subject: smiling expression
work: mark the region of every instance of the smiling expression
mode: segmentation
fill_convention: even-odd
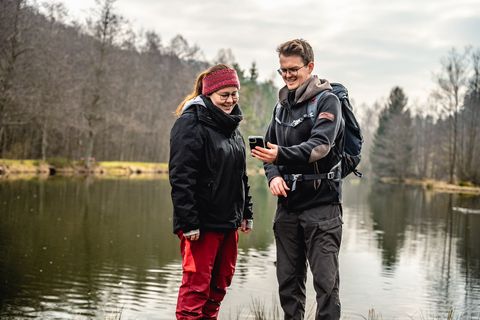
[[[289,90],[295,90],[305,82],[310,77],[315,63],[311,62],[306,65],[301,57],[296,55],[289,56],[285,56],[281,54],[279,58],[280,65],[280,69],[289,70],[281,75],[286,85]],[[298,70],[292,73],[290,70]]]
[[[230,114],[237,103],[239,98],[238,88],[234,87],[225,87],[211,94],[210,98],[214,105],[227,114]]]

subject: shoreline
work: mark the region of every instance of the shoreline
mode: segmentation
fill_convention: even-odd
[[[87,169],[82,160],[78,161],[63,159],[50,159],[46,161],[25,159],[24,160],[4,159],[0,159],[0,180],[7,179],[25,179],[38,177],[45,178],[56,176],[67,177],[84,177],[107,178],[150,178],[165,177],[168,173],[168,163],[139,162],[119,161],[103,161],[95,162],[93,168]],[[419,186],[427,190],[438,192],[480,195],[480,186],[463,186],[455,184],[450,184],[444,181],[429,179],[412,179],[408,178],[403,180],[387,177],[381,177],[379,182],[389,184],[399,184]],[[259,167],[251,167],[246,169],[248,175],[264,174],[263,168]]]
[[[168,163],[139,162],[119,161],[105,161],[95,162],[93,168],[88,169],[83,163],[83,161],[78,161],[63,159],[54,159],[45,161],[30,159],[17,160],[13,159],[0,159],[0,179],[15,179],[40,177],[45,178],[57,176],[66,177],[94,177],[102,178],[143,177],[163,177],[168,175]],[[247,175],[264,175],[263,167],[247,167]]]
[[[383,177],[378,179],[381,183],[392,184],[399,184],[419,186],[427,190],[438,192],[451,193],[455,193],[475,195],[480,195],[480,186],[463,186],[455,184],[451,184],[445,181],[429,179],[412,179],[408,178],[400,181],[400,180],[393,178]]]
[[[88,169],[83,163],[83,161],[75,161],[63,159],[53,159],[52,161],[30,160],[22,160],[0,159],[0,179],[18,178],[25,177],[51,177],[55,176],[76,177],[88,176],[99,177],[119,177],[144,176],[146,175],[151,176],[164,175],[168,174],[168,163],[163,163],[108,161],[95,162],[92,168]]]

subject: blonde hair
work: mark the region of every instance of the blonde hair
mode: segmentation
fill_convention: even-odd
[[[217,64],[202,72],[198,75],[195,81],[192,92],[186,96],[183,100],[177,107],[175,111],[175,115],[179,117],[182,113],[182,110],[186,103],[190,100],[201,94],[202,94],[202,82],[204,77],[214,72],[225,69],[232,69],[232,68],[225,64]]]

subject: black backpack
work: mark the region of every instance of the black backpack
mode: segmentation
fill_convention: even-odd
[[[341,166],[342,172],[341,177],[343,178],[353,172],[358,177],[362,177],[362,174],[356,169],[361,159],[361,150],[363,142],[363,138],[360,127],[353,112],[353,109],[349,101],[347,89],[342,85],[338,83],[331,83],[332,91],[340,100],[342,110],[342,114],[345,124],[344,149],[343,147]],[[307,112],[303,117],[292,122],[289,126],[295,127],[309,117],[314,122],[318,115],[318,102],[327,91],[323,91],[314,98],[310,100],[307,106]],[[279,123],[281,123],[279,119],[279,104],[277,104],[275,120]]]
[[[362,174],[356,169],[361,159],[361,149],[364,142],[360,127],[353,112],[353,109],[349,101],[347,89],[342,85],[338,83],[332,83],[332,92],[337,95],[340,101],[342,109],[342,116],[345,122],[345,135],[344,139],[345,143],[343,152],[342,163],[342,178],[347,176],[348,174],[353,173],[358,177],[362,177]]]

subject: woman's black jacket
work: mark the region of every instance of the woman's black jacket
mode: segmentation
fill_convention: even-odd
[[[172,189],[171,193],[173,205],[173,229],[176,234],[180,229],[184,232],[197,229],[206,230],[225,230],[239,228],[242,219],[252,219],[252,206],[246,171],[246,161],[245,146],[243,138],[237,128],[242,118],[240,109],[237,105],[229,116],[215,106],[208,97],[199,96],[185,105],[183,113],[176,121],[171,131],[170,142],[169,176]]]

